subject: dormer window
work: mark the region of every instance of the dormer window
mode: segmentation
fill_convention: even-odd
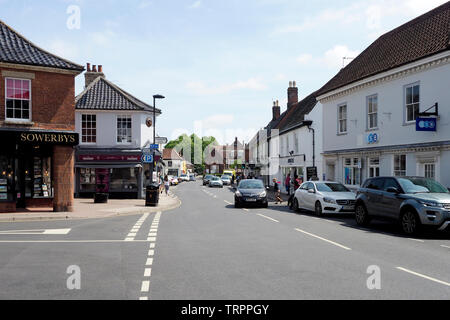
[[[26,80],[10,78],[5,78],[6,108],[6,120],[23,121],[31,121],[31,80]]]

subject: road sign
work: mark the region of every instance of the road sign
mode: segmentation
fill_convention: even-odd
[[[151,150],[155,150],[159,149],[159,144],[151,144],[150,147]]]
[[[141,158],[141,162],[147,164],[153,163],[153,155],[149,154],[143,154]]]

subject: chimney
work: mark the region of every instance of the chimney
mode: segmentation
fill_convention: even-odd
[[[87,70],[85,73],[85,88],[86,88],[95,80],[99,77],[105,77],[105,74],[104,76],[102,65],[98,65],[98,72],[97,70],[97,66],[95,65],[92,66],[92,70],[91,68],[91,64],[89,63],[87,63]]]
[[[287,108],[290,109],[294,104],[298,103],[298,88],[296,87],[296,83],[295,81],[291,81],[290,83],[289,81],[288,96],[288,101]]]
[[[273,121],[279,118],[281,113],[281,112],[278,100],[273,102],[273,117],[272,119]]]

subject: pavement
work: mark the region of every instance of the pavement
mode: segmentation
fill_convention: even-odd
[[[158,206],[154,207],[145,207],[145,200],[139,199],[127,199],[125,200],[109,199],[106,204],[98,204],[94,203],[93,199],[74,199],[74,212],[53,212],[51,208],[43,209],[29,209],[23,212],[11,213],[0,213],[0,222],[52,220],[79,219],[92,219],[109,218],[122,215],[132,215],[162,211],[172,210],[180,206],[180,201],[175,194],[176,187],[171,187],[168,197],[164,193],[160,195]]]

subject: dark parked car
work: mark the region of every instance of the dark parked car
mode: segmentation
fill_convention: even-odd
[[[211,175],[205,175],[203,178],[203,184],[204,186],[209,185],[210,180],[215,176]]]
[[[450,223],[450,193],[446,187],[431,179],[420,177],[379,177],[375,178],[367,179],[360,190],[358,190],[356,202],[356,222],[360,225],[367,225],[372,218],[381,218],[394,220],[400,223],[404,233],[411,235],[419,233],[423,226],[430,226],[440,230],[448,230]]]
[[[239,208],[245,205],[258,205],[267,208],[268,204],[267,193],[266,188],[261,180],[241,180],[236,190],[235,195],[235,207]]]

